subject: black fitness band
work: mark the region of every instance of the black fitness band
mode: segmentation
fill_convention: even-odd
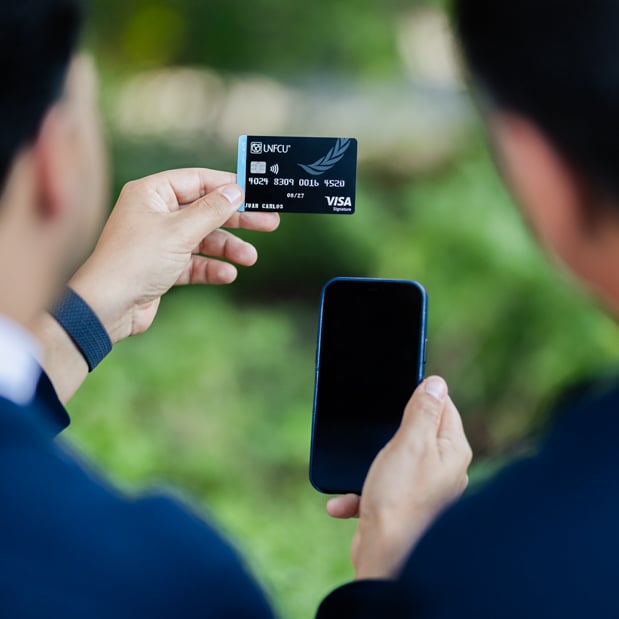
[[[112,349],[112,344],[110,338],[100,320],[86,302],[70,288],[66,288],[62,298],[55,307],[51,310],[51,314],[65,330],[83,356],[87,363],[90,373],[107,356]]]

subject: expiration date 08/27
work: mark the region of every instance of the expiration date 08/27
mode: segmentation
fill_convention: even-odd
[[[287,196],[288,199],[304,199],[305,195],[305,193],[288,193]]]

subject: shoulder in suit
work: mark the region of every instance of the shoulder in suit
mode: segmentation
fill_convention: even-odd
[[[173,617],[195,618],[214,617],[273,617],[268,604],[236,553],[209,525],[175,501],[163,496],[151,496],[138,499],[127,498],[94,473],[86,470],[71,453],[53,440],[54,433],[62,424],[59,410],[51,411],[44,409],[51,395],[45,391],[39,393],[36,405],[25,409],[0,399],[0,600],[0,617],[120,618]]]

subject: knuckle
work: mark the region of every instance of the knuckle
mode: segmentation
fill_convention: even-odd
[[[123,187],[119,196],[123,198],[128,198],[135,199],[139,196],[145,187],[145,183],[144,179],[135,179],[127,182]]]
[[[230,204],[223,195],[218,192],[212,192],[200,199],[200,204],[202,208],[208,209],[215,218],[219,218],[227,215],[230,209]]]
[[[460,494],[464,493],[467,488],[469,484],[469,477],[468,475],[464,475],[460,481],[459,487],[458,489]]]
[[[125,183],[121,190],[120,195],[121,198],[126,197],[126,196],[131,194],[132,192],[133,183],[135,183],[135,181],[132,181]]]
[[[465,441],[465,445],[463,451],[463,455],[464,463],[465,461],[467,468],[469,464],[470,465],[473,460],[474,454],[472,449],[469,443]]]
[[[122,191],[128,193],[130,193],[134,191],[139,187],[141,180],[142,179],[137,179],[139,180],[132,180],[127,182],[124,186]]]

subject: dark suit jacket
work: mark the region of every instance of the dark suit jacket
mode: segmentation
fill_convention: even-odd
[[[537,453],[510,466],[480,490],[466,497],[441,516],[415,549],[397,582],[368,581],[349,584],[334,592],[323,604],[318,615],[320,619],[367,618],[415,618],[424,619],[463,618],[490,619],[619,618],[619,387],[598,386],[566,399],[559,420]]]
[[[68,417],[48,380],[43,376],[35,403],[29,407],[20,407],[0,398],[0,617],[8,619],[60,618],[64,619],[131,618],[271,618],[272,614],[260,590],[249,576],[234,550],[209,526],[190,511],[169,498],[154,495],[134,500],[122,495],[93,473],[85,470],[68,451],[54,442],[54,435],[68,424]]]

